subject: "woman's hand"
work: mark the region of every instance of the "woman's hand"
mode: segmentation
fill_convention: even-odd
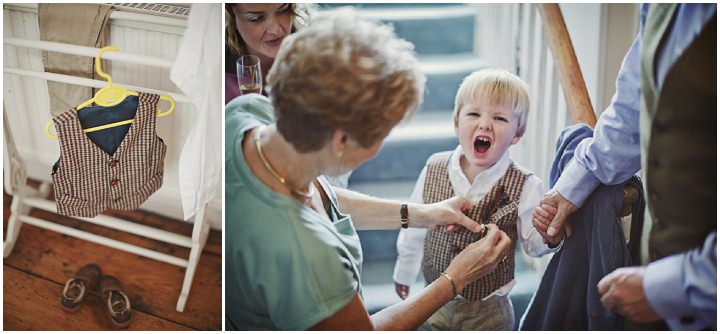
[[[431,204],[413,204],[417,206],[417,217],[412,217],[412,207],[410,213],[411,213],[410,220],[411,227],[424,227],[433,228],[438,225],[447,225],[448,232],[458,228],[460,226],[464,227],[473,232],[478,232],[482,231],[481,225],[466,216],[463,212],[469,210],[474,204],[464,197],[455,196],[447,200]],[[416,224],[412,224],[415,219]]]
[[[452,260],[446,271],[454,279],[457,289],[459,294],[467,284],[476,280],[495,270],[497,265],[507,254],[511,241],[509,237],[494,224],[488,224],[486,236],[475,242],[469,245]]]

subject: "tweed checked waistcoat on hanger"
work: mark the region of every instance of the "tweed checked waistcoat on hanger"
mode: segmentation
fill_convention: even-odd
[[[134,121],[116,151],[111,155],[99,148],[83,131],[78,115],[78,111],[74,108],[54,118],[60,146],[60,166],[52,176],[58,212],[63,215],[71,216],[94,217],[109,208],[123,210],[133,210],[137,208],[162,185],[164,161],[166,146],[156,133],[156,113],[159,96],[155,94],[140,93]]]
[[[467,284],[461,295],[468,300],[480,300],[508,283],[514,279],[514,258],[517,235],[517,206],[523,186],[529,175],[524,173],[511,163],[506,173],[480,202],[466,213],[468,217],[480,223],[494,223],[512,239],[507,259],[498,264],[497,268],[492,272],[478,280]],[[428,230],[424,244],[423,271],[427,283],[433,282],[448,266],[454,257],[468,245],[477,240],[480,235],[463,228],[451,234],[446,234],[444,228],[438,228],[434,230]],[[442,201],[455,195],[448,176],[448,167],[452,152],[441,152],[429,157],[427,164],[427,174],[424,186],[423,197],[425,203],[433,203]]]

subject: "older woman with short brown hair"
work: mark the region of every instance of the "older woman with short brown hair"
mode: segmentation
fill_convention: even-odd
[[[419,107],[425,82],[411,44],[396,37],[391,28],[359,19],[351,10],[340,10],[322,14],[303,30],[286,38],[268,77],[272,101],[257,94],[243,95],[226,105],[226,329],[260,329],[300,330],[311,329],[415,329],[435,311],[462,291],[464,285],[492,271],[507,250],[510,239],[494,225],[483,227],[461,214],[471,204],[460,197],[433,204],[408,204],[374,198],[350,191],[331,188],[323,175],[339,175],[374,157],[391,129]],[[458,224],[477,232],[485,229],[487,235],[460,252],[440,278],[412,297],[370,316],[363,305],[361,281],[362,252],[356,229],[390,229],[404,226],[423,228],[436,224]]]

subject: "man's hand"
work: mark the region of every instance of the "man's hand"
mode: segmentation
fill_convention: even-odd
[[[550,247],[553,248],[557,247],[564,237],[564,233],[560,233],[554,236],[550,236],[547,234],[547,230],[552,220],[555,216],[557,212],[557,208],[554,207],[547,204],[542,204],[541,206],[536,208],[533,212],[533,225],[538,232],[543,238],[544,242]]]
[[[483,229],[480,224],[467,217],[463,212],[469,210],[474,204],[464,197],[455,196],[447,200],[431,204],[425,204],[417,206],[420,212],[419,224],[433,229],[436,225],[447,225],[446,229],[449,232],[456,230],[460,227],[464,227],[473,232],[479,232]]]
[[[405,285],[395,282],[395,290],[397,294],[401,299],[405,300],[409,294],[410,287],[406,285]]]
[[[641,323],[661,320],[660,316],[656,313],[650,305],[644,293],[643,284],[643,279],[646,267],[628,267],[617,269],[603,278],[598,285],[598,291],[601,296],[601,302],[604,307],[617,313],[635,322]]]
[[[550,237],[554,237],[558,235],[560,230],[565,229],[565,233],[568,237],[572,235],[572,231],[571,227],[567,222],[567,217],[578,209],[573,203],[566,199],[555,189],[551,189],[548,193],[545,194],[541,202],[541,209],[543,204],[545,204],[557,208],[557,212],[551,221],[547,229],[547,235]]]

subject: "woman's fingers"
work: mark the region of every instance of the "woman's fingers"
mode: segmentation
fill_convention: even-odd
[[[458,223],[466,228],[471,231],[476,233],[481,231],[482,229],[481,225],[463,214],[461,214],[461,217],[459,222]]]
[[[446,232],[447,234],[451,234],[455,232],[457,230],[461,228],[459,225],[455,224],[449,224],[451,225],[446,225]]]
[[[486,236],[479,240],[487,239],[490,243],[491,245],[495,245],[498,241],[501,236],[501,234],[503,234],[495,224],[486,224],[485,226],[486,232]]]
[[[473,205],[471,201],[464,197],[459,197],[458,202],[458,207],[459,207],[461,211],[465,211],[471,208]]]
[[[447,270],[457,271],[461,282],[471,282],[484,276],[488,273],[494,270],[503,257],[507,252],[511,243],[510,238],[494,224],[486,224],[486,236],[469,245],[459,254],[453,260]]]
[[[498,242],[495,244],[495,248],[499,253],[498,252],[498,256],[502,261],[502,257],[501,255],[506,253],[506,252],[509,248],[511,241],[507,234],[503,233],[498,233],[500,234]]]
[[[486,224],[487,231],[487,235],[482,239],[486,239],[490,242],[491,248],[490,256],[494,256],[495,260],[494,262],[496,263],[501,260],[502,256],[509,247],[511,243],[510,238],[494,224]]]

